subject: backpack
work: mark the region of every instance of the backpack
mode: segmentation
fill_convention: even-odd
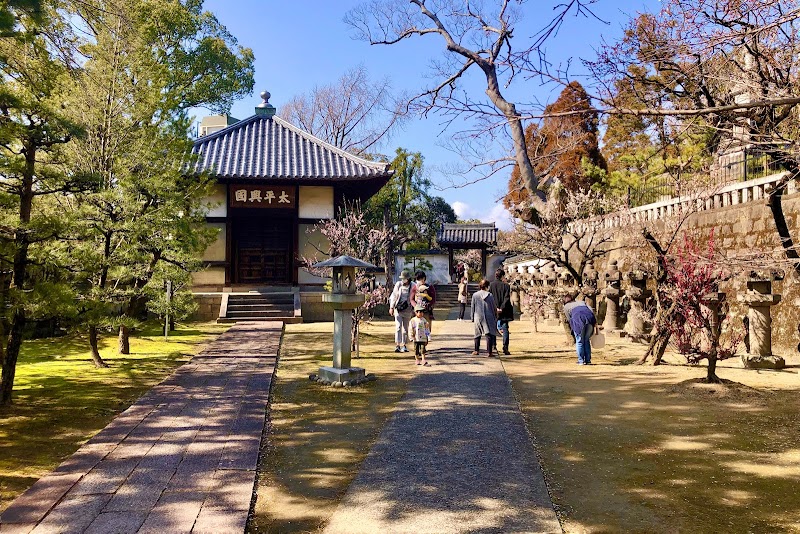
[[[402,300],[398,300],[398,301],[395,307],[397,311],[402,312],[406,310],[409,306],[409,302],[407,298]],[[395,290],[401,295],[401,283],[402,282],[398,281],[395,286]],[[400,299],[401,297],[397,297]]]

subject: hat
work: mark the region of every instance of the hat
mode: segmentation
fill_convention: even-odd
[[[411,280],[411,274],[409,270],[405,269],[403,270],[402,270],[400,274],[400,278],[407,281]]]
[[[415,312],[420,311],[424,312],[425,311],[425,307],[422,305],[416,305],[414,309]]]

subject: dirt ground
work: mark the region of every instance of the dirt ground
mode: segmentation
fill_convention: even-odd
[[[592,366],[577,366],[573,348],[565,344],[563,332],[555,327],[539,327],[544,332],[534,333],[530,322],[512,322],[512,356],[504,358],[504,365],[533,433],[553,499],[565,532],[728,532],[800,532],[800,381],[797,355],[786,356],[788,367],[782,371],[742,370],[740,360],[722,361],[717,373],[726,383],[714,386],[699,382],[705,375],[705,366],[686,366],[678,354],[667,354],[665,366],[631,365],[643,352],[645,346],[609,336],[606,348],[594,352]]]
[[[394,322],[378,321],[362,329],[361,342],[362,356],[351,363],[379,376],[377,381],[351,388],[332,388],[310,382],[307,375],[317,372],[321,365],[331,365],[333,323],[286,325],[271,403],[271,423],[269,445],[262,458],[259,474],[255,515],[249,524],[249,532],[287,533],[292,532],[315,532],[327,523],[389,416],[395,403],[401,399],[414,369],[413,355],[393,353]]]
[[[573,350],[558,327],[539,327],[544,331],[534,334],[531,322],[517,321],[511,324],[511,355],[502,359],[535,440],[552,497],[565,532],[714,533],[800,532],[800,358],[788,354],[789,367],[782,371],[745,371],[737,359],[721,362],[717,375],[729,382],[719,385],[702,384],[706,366],[686,366],[679,355],[668,354],[662,367],[632,365],[644,351],[644,346],[609,336],[607,347],[594,353],[592,366],[577,366]],[[307,375],[330,360],[332,323],[287,325],[274,392],[270,446],[263,458],[251,532],[315,532],[324,527],[413,375],[408,356],[393,353],[392,323],[379,321],[367,327],[363,339],[364,357],[356,363],[381,376],[377,382],[348,390],[321,387],[308,381]]]

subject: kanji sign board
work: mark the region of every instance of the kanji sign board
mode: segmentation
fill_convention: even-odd
[[[230,207],[268,208],[294,208],[296,204],[296,188],[291,186],[239,185],[229,184],[229,203]]]

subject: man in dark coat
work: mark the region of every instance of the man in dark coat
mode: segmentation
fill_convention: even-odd
[[[503,354],[509,355],[509,322],[514,320],[514,316],[513,307],[510,300],[511,292],[510,285],[504,280],[505,274],[504,269],[498,268],[495,274],[495,280],[491,282],[489,290],[493,296],[497,307],[497,328],[502,333],[503,345]]]

